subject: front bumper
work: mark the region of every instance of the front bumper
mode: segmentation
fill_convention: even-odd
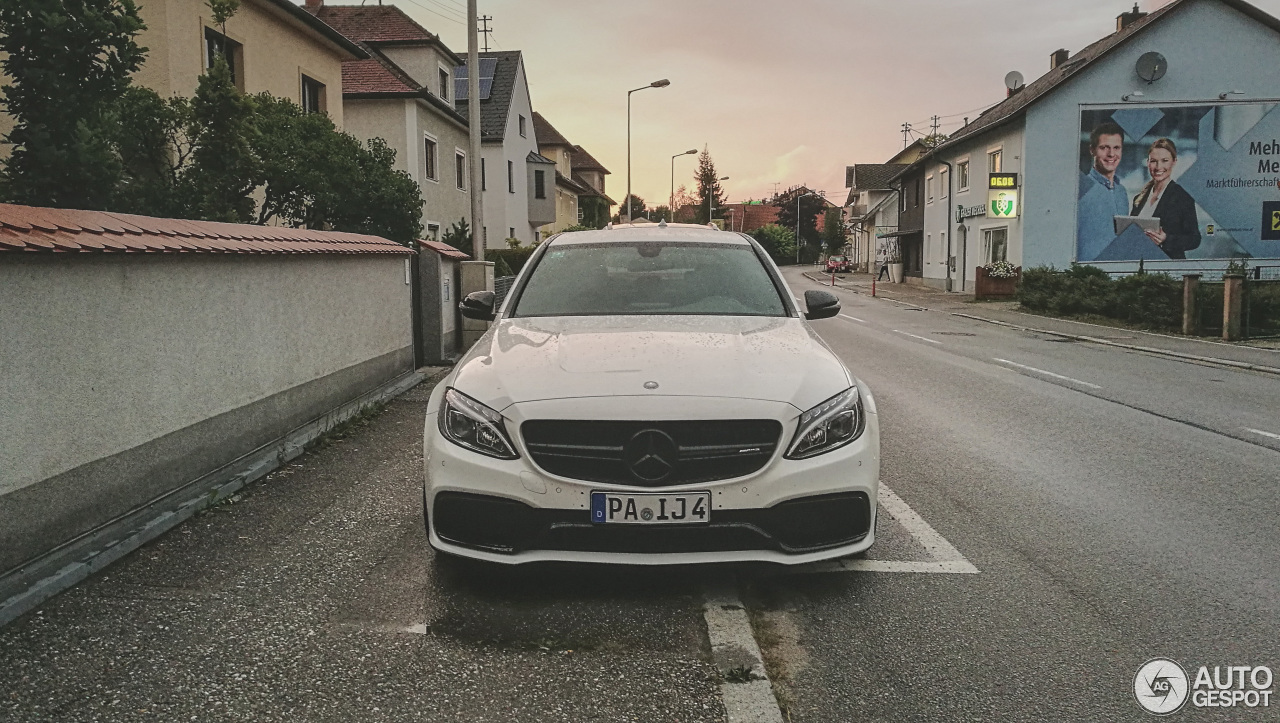
[[[590,492],[595,491],[651,493],[657,490],[562,478],[537,468],[517,434],[513,434],[522,458],[502,461],[474,453],[441,437],[435,419],[436,404],[429,405],[424,437],[425,499],[430,545],[451,554],[508,564],[548,561],[632,564],[676,564],[722,562],[763,562],[801,564],[855,554],[873,545],[879,470],[879,430],[873,403],[868,402],[867,428],[857,440],[839,449],[802,461],[781,457],[794,433],[799,413],[788,404],[735,399],[735,417],[774,418],[783,422],[782,444],[762,470],[746,477],[663,488],[663,492],[710,491],[712,503],[708,525],[615,525],[590,523]],[[566,410],[553,402],[516,405],[504,411],[511,431],[527,418],[565,418]],[[663,410],[668,418],[675,405],[647,397],[638,409],[635,404],[618,405],[635,418],[654,419]],[[684,413],[698,415],[697,408]]]

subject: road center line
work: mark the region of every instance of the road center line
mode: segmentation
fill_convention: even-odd
[[[1028,371],[1054,378],[1074,383],[1094,389],[1101,389],[1101,386],[1044,370],[1024,365],[1000,358],[992,358],[997,362]]]
[[[895,329],[891,331],[901,334],[918,339],[927,342],[939,345],[941,345],[941,342],[921,336],[913,334],[899,330]]]
[[[1250,428],[1244,428],[1248,431],[1256,434],[1275,439],[1280,440],[1280,434],[1273,433],[1261,430]]]
[[[855,317],[844,314],[838,314],[842,318],[849,319],[861,323],[868,323],[865,320]]]

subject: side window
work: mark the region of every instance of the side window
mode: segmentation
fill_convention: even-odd
[[[467,172],[466,157],[464,153],[456,150],[455,159],[456,185],[459,190],[466,190],[466,176]]]
[[[438,180],[438,173],[437,162],[438,150],[437,141],[427,136],[424,141],[425,153],[425,178],[432,180]]]
[[[325,111],[325,85],[303,74],[301,78],[301,107],[305,113],[318,113]]]
[[[509,193],[514,193],[514,166],[513,161],[508,160],[507,165],[508,187]]]
[[[243,92],[242,69],[243,54],[241,44],[210,28],[205,27],[205,69],[207,70],[213,66],[215,58],[221,53],[225,58],[234,84]]]
[[[535,190],[535,198],[540,199],[546,199],[545,182],[545,171],[541,170],[534,170]]]
[[[439,68],[439,97],[445,100],[449,99],[450,76],[448,71],[443,68]]]

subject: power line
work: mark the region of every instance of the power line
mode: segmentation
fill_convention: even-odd
[[[419,2],[416,0],[408,0],[409,2],[430,13],[451,22],[462,25],[465,29],[466,25],[465,21],[459,20],[436,11]]]

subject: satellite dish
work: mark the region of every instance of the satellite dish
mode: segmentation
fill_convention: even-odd
[[[1024,86],[1024,77],[1019,71],[1010,71],[1005,77],[1004,81],[1007,89],[1014,91],[1018,90]]]
[[[1136,72],[1139,77],[1146,82],[1151,83],[1161,79],[1165,74],[1167,70],[1167,60],[1163,55],[1155,51],[1151,51],[1143,54],[1136,62]]]

